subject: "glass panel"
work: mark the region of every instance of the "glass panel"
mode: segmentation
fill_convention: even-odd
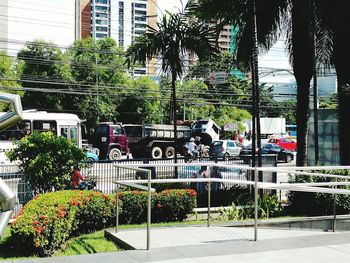
[[[56,135],[57,135],[57,125],[56,121],[44,120],[46,121],[38,120],[34,120],[33,123],[33,131],[41,132],[45,132],[50,131]]]
[[[70,138],[76,145],[78,142],[78,132],[77,127],[70,127]]]
[[[66,127],[61,127],[60,132],[62,137],[63,137],[67,139],[68,139],[68,128]]]

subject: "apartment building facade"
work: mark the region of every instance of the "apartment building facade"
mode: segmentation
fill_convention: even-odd
[[[148,25],[155,26],[156,23],[157,7],[155,0],[80,0],[81,18],[81,38],[86,38],[90,36],[96,39],[111,37],[117,42],[118,46],[124,49],[128,48],[136,37],[142,35],[146,30]],[[135,76],[142,75],[150,75],[155,74],[156,69],[151,62],[143,68],[135,68],[133,72]]]

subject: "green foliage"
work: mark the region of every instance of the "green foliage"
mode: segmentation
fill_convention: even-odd
[[[77,148],[73,141],[71,141],[59,136],[59,137],[50,132],[40,133],[34,133],[21,139],[20,141],[15,142],[17,147],[8,152],[7,155],[11,161],[20,161],[20,170],[24,173],[32,190],[36,193],[42,193],[54,190],[61,190],[65,188],[70,179],[70,174],[72,170],[72,166],[82,161],[84,157],[84,154],[82,149]]]
[[[52,91],[67,88],[67,85],[58,83],[62,82],[66,82],[70,77],[69,69],[64,62],[62,52],[57,46],[52,43],[46,42],[42,40],[35,40],[28,43],[17,55],[19,60],[23,62],[21,77],[23,86],[31,88],[43,89],[43,92],[26,92],[23,97],[22,101],[23,107],[28,108],[63,110],[64,106],[65,96],[61,92],[55,93],[47,92],[48,90]],[[42,83],[37,81],[29,81],[33,79],[38,79],[42,80]]]
[[[4,92],[8,92],[18,94],[22,96],[23,92],[16,91],[12,88],[18,87],[21,85],[15,80],[18,78],[19,68],[20,70],[18,63],[16,63],[14,59],[7,55],[2,51],[0,51],[0,86],[4,86],[9,88],[5,89],[4,88]],[[2,105],[0,105],[0,109],[4,109]]]
[[[86,124],[90,133],[99,121],[115,121],[118,115],[117,108],[121,102],[122,88],[128,81],[124,64],[124,53],[122,49],[118,48],[116,42],[110,38],[104,38],[97,41],[95,46],[93,39],[89,38],[75,41],[73,45],[67,53],[71,66],[72,75],[74,80],[78,85],[73,86],[72,89],[76,89],[79,93],[81,90],[92,95],[71,95],[67,101],[68,105],[65,107],[81,112],[80,117],[87,120]]]
[[[184,220],[189,213],[196,207],[196,191],[187,189],[185,190],[165,190],[159,193],[152,194],[152,222],[165,222],[180,221]],[[120,198],[123,204],[123,207],[120,216],[121,223],[136,224],[146,222],[147,206],[147,193],[138,191],[121,192]]]
[[[237,205],[233,202],[229,208],[222,208],[219,210],[221,219],[226,220],[242,220],[249,219],[254,217],[254,202],[251,200],[246,203]],[[282,211],[282,204],[275,195],[264,195],[258,198],[258,217],[263,218],[276,217],[281,215]]]
[[[334,195],[332,194],[317,193],[299,192],[295,192],[291,191],[288,195],[288,199],[289,203],[288,208],[288,212],[294,215],[304,215],[308,216],[321,215],[328,215],[333,214]],[[328,182],[335,181],[335,178],[314,177],[303,175],[297,175],[293,177],[290,177],[289,182],[294,183]],[[350,195],[336,195],[336,213],[342,214],[349,213],[350,209]],[[350,176],[350,170],[330,170],[328,171],[322,171],[322,173],[329,174],[346,175]],[[338,188],[345,189],[350,189],[350,186],[338,186]],[[340,182],[345,180],[337,179],[339,183]]]
[[[71,191],[60,191],[38,195],[32,200],[26,204],[23,210],[11,227],[11,232],[14,246],[25,249],[30,253],[35,253],[45,257],[51,255],[58,249],[60,249],[68,238],[79,233],[89,232],[111,226],[115,221],[115,197],[92,191],[87,191],[69,190]],[[162,222],[183,221],[196,205],[196,192],[192,190],[164,190],[163,192],[152,194],[152,222]],[[123,222],[132,223],[140,223],[146,221],[147,192],[132,191],[120,193],[121,210],[120,217]]]
[[[141,77],[136,79],[129,81],[127,85],[129,87],[122,92],[123,100],[120,104],[117,110],[119,113],[118,121],[125,123],[133,123],[137,124],[148,123],[161,123],[162,119],[161,109],[160,94],[159,86],[152,80],[147,77]]]
[[[25,206],[21,214],[11,226],[11,230],[12,238],[17,246],[26,249],[42,256],[48,256],[53,254],[57,249],[61,248],[66,240],[75,233],[95,230],[110,226],[115,213],[114,209],[115,205],[112,198],[99,192],[87,191],[62,191],[38,195]]]

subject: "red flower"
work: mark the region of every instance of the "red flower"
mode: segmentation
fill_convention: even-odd
[[[163,206],[161,204],[157,203],[156,206],[157,208],[161,208]]]

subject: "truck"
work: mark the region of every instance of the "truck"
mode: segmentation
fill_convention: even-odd
[[[275,118],[265,117],[261,117],[260,119],[261,139],[265,139],[269,137],[270,135],[279,134],[285,134],[286,132],[286,122],[285,118]],[[251,131],[252,129],[252,125],[251,121],[247,121],[249,122],[245,122]]]
[[[98,124],[93,133],[91,142],[93,147],[97,148],[99,151],[99,159],[106,160],[104,159],[115,160],[121,159],[123,155],[128,155],[129,153],[128,141],[128,137],[122,124],[123,123],[103,122]]]
[[[129,139],[130,150],[134,158],[151,158],[156,159],[165,158],[170,159],[175,157],[175,146],[178,153],[184,155],[184,145],[189,141],[191,137],[195,137],[204,156],[209,154],[209,147],[212,142],[219,139],[220,128],[214,121],[209,119],[210,120],[201,120],[180,125],[177,126],[177,142],[174,141],[174,125],[148,124],[141,125],[129,124],[124,124],[125,131]]]

